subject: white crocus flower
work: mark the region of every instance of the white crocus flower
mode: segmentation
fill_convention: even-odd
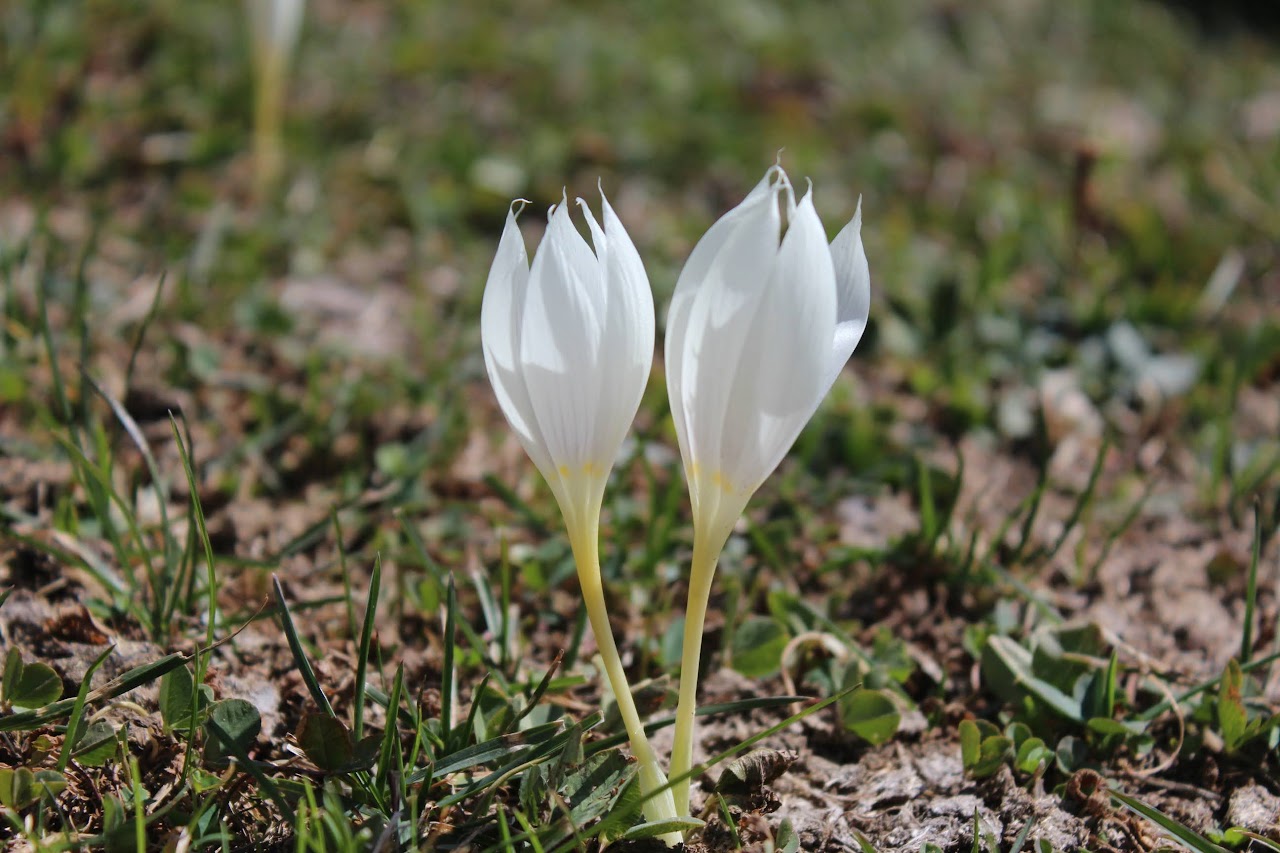
[[[665,356],[669,397],[693,508],[694,543],[671,774],[679,813],[688,814],[690,770],[698,669],[705,613],[716,563],[727,538],[750,498],[780,462],[818,406],[856,346],[866,326],[870,299],[870,273],[860,238],[860,210],[829,246],[808,191],[798,203],[785,172],[776,165],[742,202],[713,225],[696,246],[678,280],[668,316]]]
[[[481,323],[485,364],[500,405],[517,437],[551,488],[564,516],[592,629],[638,764],[647,820],[675,818],[673,794],[643,730],[609,625],[601,580],[598,547],[599,515],[607,478],[639,405],[652,363],[655,320],[649,283],[637,251],[603,194],[603,228],[582,199],[578,200],[590,227],[594,252],[570,220],[567,198],[551,211],[545,235],[530,268],[516,221],[518,202],[509,213],[484,293]],[[681,840],[677,832],[663,836],[670,844]]]
[[[306,0],[244,0],[248,16],[256,81],[254,112],[254,159],[260,190],[273,183],[282,165],[281,128],[288,66],[300,36]]]

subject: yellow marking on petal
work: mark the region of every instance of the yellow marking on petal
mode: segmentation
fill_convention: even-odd
[[[722,471],[716,471],[712,477],[712,482],[719,487],[726,493],[732,493],[733,489],[732,484],[724,475]]]
[[[558,466],[558,471],[561,476],[568,476],[570,473],[570,468],[566,465],[562,464]]]
[[[599,466],[593,462],[588,462],[582,465],[582,472],[587,475],[592,476],[596,475],[599,471]]]

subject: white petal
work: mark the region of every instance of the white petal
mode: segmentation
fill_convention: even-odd
[[[605,301],[601,270],[596,258],[569,219],[568,204],[563,204],[551,214],[546,233],[531,266],[523,318],[519,354],[534,415],[550,456],[558,467],[576,468],[591,463],[612,462],[593,458],[593,440],[598,415],[593,382],[586,379],[594,374],[602,342]]]
[[[606,302],[605,328],[598,366],[598,397],[601,415],[596,437],[598,457],[613,460],[633,421],[650,374],[653,355],[655,324],[652,292],[639,255],[602,191],[604,227],[602,232],[587,206],[583,204],[597,247],[597,254],[604,274]]]
[[[837,285],[837,324],[831,353],[826,372],[828,379],[824,387],[829,389],[836,379],[865,331],[870,309],[871,286],[868,260],[860,237],[861,215],[861,199],[855,215],[830,244]]]
[[[713,477],[719,466],[729,396],[733,389],[731,379],[746,347],[752,319],[762,298],[778,253],[778,238],[781,224],[775,187],[770,185],[772,171],[742,203],[716,222],[695,247],[678,280],[669,313],[665,353],[670,400],[686,472],[692,484],[702,477]],[[703,497],[695,487],[692,492],[695,503]]]
[[[487,281],[482,302],[481,333],[486,367],[500,406],[521,443],[540,470],[546,470],[550,460],[530,399],[519,357],[522,328],[521,322],[526,298],[529,269],[525,248],[516,221],[515,205],[508,214],[500,242]]]
[[[817,407],[828,386],[824,383],[836,321],[836,296],[835,275],[823,228],[814,209],[810,192],[797,204],[770,279],[750,324],[746,346],[728,383],[732,389],[721,430],[724,436],[720,458],[723,480],[735,491],[750,493],[775,469]]]

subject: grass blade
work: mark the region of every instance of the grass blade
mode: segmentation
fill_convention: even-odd
[[[84,710],[89,693],[92,676],[115,650],[115,645],[111,645],[92,661],[81,681],[77,695],[68,719],[67,728],[59,758],[56,766],[59,772],[64,772],[70,760],[76,740],[76,735],[83,717]]]
[[[1227,853],[1226,849],[1214,843],[1198,833],[1138,799],[1112,789],[1107,792],[1115,799],[1137,814],[1150,820],[1190,849],[1199,853]]]
[[[87,694],[84,704],[92,704],[104,699],[113,699],[142,685],[158,679],[166,673],[186,663],[192,657],[179,653],[173,653],[155,661],[132,669]],[[56,702],[42,708],[11,714],[0,717],[0,732],[26,730],[71,715],[79,697]]]
[[[443,643],[444,653],[441,677],[441,738],[447,745],[451,738],[453,719],[454,691],[456,679],[455,664],[456,638],[456,612],[457,606],[456,587],[452,574],[448,579]]]
[[[1257,600],[1258,565],[1260,561],[1263,538],[1263,523],[1261,502],[1255,499],[1254,504],[1254,522],[1255,530],[1253,539],[1250,564],[1248,569],[1244,619],[1242,631],[1240,662],[1242,666],[1250,662],[1253,652],[1253,630]]]
[[[381,561],[379,557],[375,557],[362,629],[360,634],[355,687],[353,702],[353,736],[357,741],[363,736],[365,695],[366,695],[366,676],[370,649],[374,632],[374,625],[381,580]]]
[[[278,576],[273,574],[272,581],[282,628],[285,634],[293,657],[303,680],[316,703],[327,715],[337,718],[331,704],[319,684],[314,671],[306,655],[295,626]]]

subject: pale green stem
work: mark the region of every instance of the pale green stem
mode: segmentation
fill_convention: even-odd
[[[667,779],[643,728],[612,633],[606,609],[600,569],[598,545],[598,508],[591,522],[579,524],[566,518],[573,553],[588,617],[634,756],[638,763],[641,793],[646,796],[643,807],[646,820],[651,822],[676,818],[680,813],[676,811],[672,792],[667,786]],[[681,832],[670,832],[659,837],[670,847],[683,841]]]
[[[679,689],[670,772],[672,778],[678,780],[672,785],[677,814],[690,815],[690,779],[686,775],[691,768],[699,668],[705,620],[712,582],[719,556],[729,535],[732,526],[695,524],[688,601],[686,608]]]
[[[282,123],[286,76],[287,57],[279,51],[265,50],[258,64],[258,77],[255,98],[253,147],[254,167],[258,193],[265,195],[278,178],[283,164]]]

